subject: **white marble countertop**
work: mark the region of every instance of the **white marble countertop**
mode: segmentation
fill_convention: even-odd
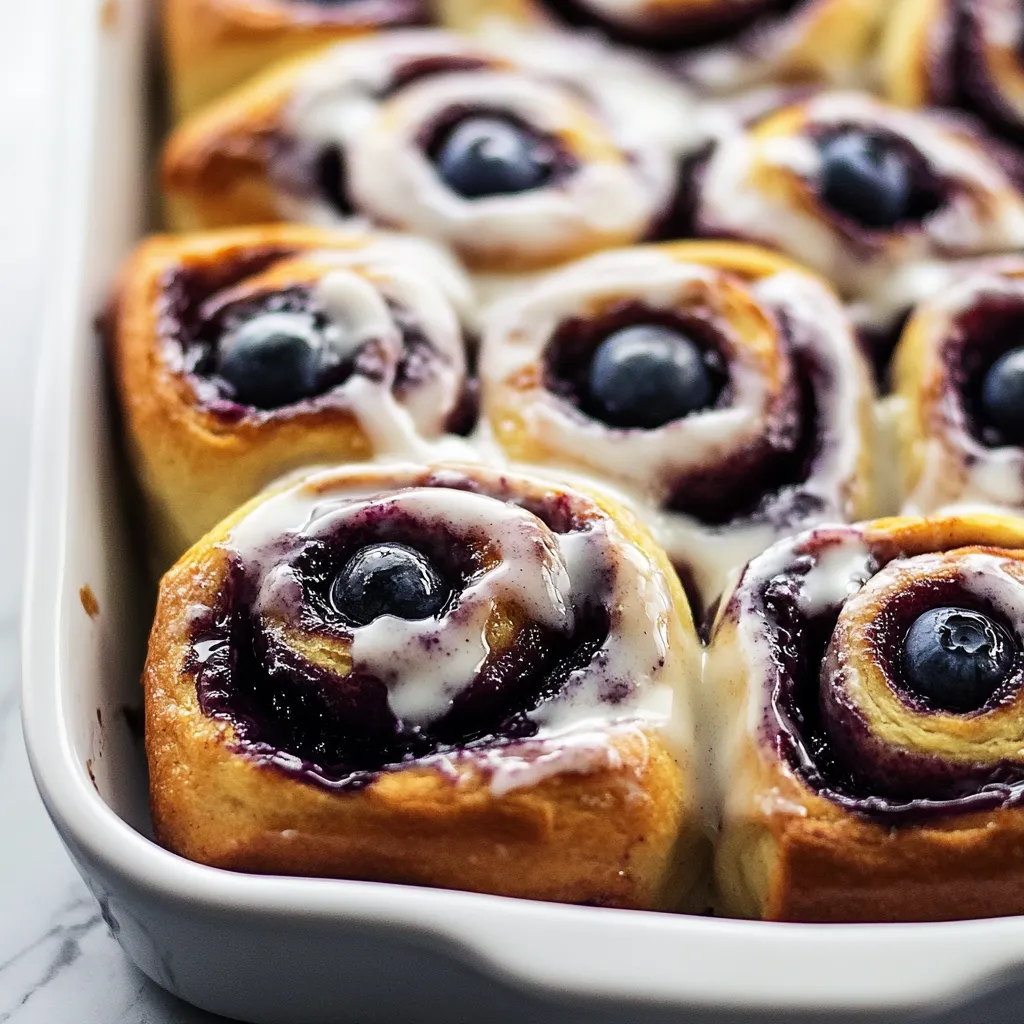
[[[0,246],[0,323],[4,325],[0,382],[0,476],[7,496],[0,520],[0,703],[0,824],[3,830],[0,857],[0,1024],[190,1024],[216,1020],[165,995],[128,962],[102,922],[98,909],[66,855],[35,791],[22,740],[19,716],[19,625],[28,436],[40,311],[45,307],[53,140],[47,130],[54,65],[60,58],[59,34],[53,28],[59,12],[46,0],[0,0],[0,22],[6,27],[0,43]]]

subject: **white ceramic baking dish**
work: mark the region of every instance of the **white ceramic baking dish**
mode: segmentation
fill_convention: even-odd
[[[147,603],[138,582],[116,468],[116,446],[93,323],[119,262],[143,227],[146,174],[147,4],[142,0],[63,0],[63,182],[63,236],[52,245],[57,260],[38,396],[24,631],[24,725],[36,780],[59,833],[126,952],[150,977],[190,1002],[232,1017],[276,1024],[320,1024],[428,1021],[561,1022],[890,1021],[916,1010],[926,1019],[992,1024],[1024,1020],[1024,919],[918,926],[789,926],[557,906],[450,892],[341,881],[245,876],[194,865],[156,846],[149,837],[144,758],[138,733],[139,682]],[[99,604],[90,617],[80,590],[87,584]]]

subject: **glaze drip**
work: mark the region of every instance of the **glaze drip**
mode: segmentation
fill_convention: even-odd
[[[661,678],[671,600],[656,569],[626,550],[618,528],[572,492],[529,494],[497,473],[447,471],[441,475],[397,469],[395,474],[367,471],[377,482],[342,494],[317,494],[316,481],[270,498],[237,525],[226,544],[232,569],[215,606],[196,622],[190,664],[204,713],[231,721],[240,750],[330,788],[363,785],[381,772],[415,760],[466,755],[477,748],[544,743],[555,736],[570,748],[577,733],[593,746],[593,728],[617,722],[663,727],[673,716],[672,687]],[[381,541],[405,544],[428,558],[452,594],[435,616],[410,621],[387,614],[358,626],[339,616],[330,599],[331,581],[354,551]],[[396,477],[408,483],[395,490],[378,490]]]

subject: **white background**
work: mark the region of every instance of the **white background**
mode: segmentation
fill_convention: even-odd
[[[54,70],[61,54],[56,6],[46,0],[0,0],[0,245],[0,539],[0,1024],[196,1024],[216,1019],[194,1011],[159,991],[126,961],[65,854],[35,792],[22,743],[18,709],[19,666],[18,639],[29,428],[41,315],[47,304],[48,268],[52,262],[54,151],[51,118]]]

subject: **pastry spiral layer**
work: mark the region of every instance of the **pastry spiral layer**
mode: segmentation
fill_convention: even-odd
[[[894,362],[896,388],[899,396],[904,494],[907,510],[926,513],[954,504],[973,504],[1024,509],[1024,284],[1024,259],[1008,256],[968,276],[917,309],[904,331]]]
[[[277,61],[330,42],[355,37],[386,28],[423,23],[428,17],[429,0],[249,0],[164,0],[163,8],[163,34],[173,102],[177,115],[188,114]]]
[[[543,26],[552,24],[600,31],[612,41],[639,47],[664,55],[677,71],[702,91],[718,94],[731,93],[766,83],[828,82],[847,86],[863,79],[866,58],[885,7],[883,0],[439,0],[442,17],[455,28],[474,29],[507,18]]]
[[[377,455],[422,455],[428,441],[471,426],[472,409],[467,390],[465,338],[473,306],[465,275],[444,252],[423,241],[403,236],[274,226],[183,236],[158,236],[143,243],[124,267],[107,328],[128,446],[149,507],[156,556],[164,567],[202,534],[281,473],[319,462],[360,461]]]
[[[341,45],[261,79],[183,124],[167,144],[162,172],[171,218],[181,227],[204,227],[282,218],[327,224],[352,215],[433,238],[452,247],[473,270],[519,271],[547,266],[604,247],[643,239],[671,217],[679,188],[679,162],[695,138],[688,97],[681,87],[646,65],[587,40],[541,39],[522,45],[487,47],[442,31],[408,31]]]
[[[563,901],[642,907],[676,905],[696,883],[700,874],[688,702],[699,668],[699,645],[678,584],[664,556],[630,515],[602,498],[516,474],[452,464],[431,467],[354,467],[317,473],[256,499],[195,546],[164,578],[145,671],[148,745],[155,830],[161,842],[192,860],[237,869],[399,881]]]
[[[778,248],[823,274],[849,303],[856,322],[880,342],[879,361],[887,358],[899,320],[916,302],[939,291],[962,274],[961,260],[1018,249],[1024,244],[1024,198],[983,138],[934,114],[898,109],[860,93],[825,93],[764,118],[749,131],[726,136],[707,161],[696,188],[696,225],[699,233],[742,238]]]
[[[632,495],[703,605],[716,598],[729,572],[782,536],[816,523],[862,517],[871,512],[870,427],[873,388],[841,304],[821,281],[780,257],[745,245],[698,242],[626,249],[596,255],[542,279],[530,289],[497,305],[484,318],[481,370],[482,414],[494,437],[514,459],[570,468],[599,476]]]
[[[908,107],[943,106],[970,112],[984,120],[995,135],[1024,147],[1024,13],[1012,0],[899,0],[894,5],[883,37],[882,62],[884,90],[892,101]]]
[[[1021,758],[1024,663],[1024,520],[979,515],[936,519],[890,519],[859,526],[823,528],[780,543],[750,563],[717,616],[705,671],[705,705],[715,722],[708,739],[719,756],[717,770],[724,814],[716,871],[724,902],[732,913],[795,920],[920,920],[1016,914],[1024,910],[1020,848],[1024,833],[1024,762]]]

